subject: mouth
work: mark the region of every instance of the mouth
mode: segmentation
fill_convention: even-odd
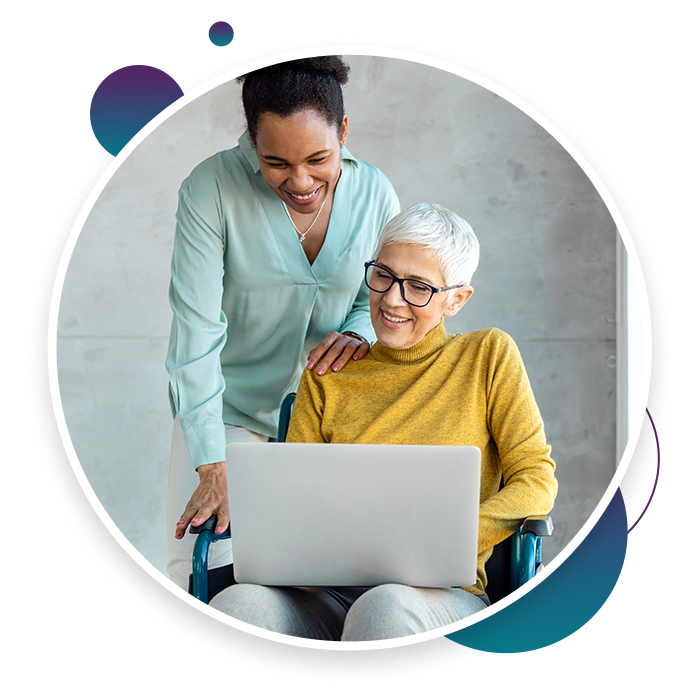
[[[315,190],[307,194],[298,194],[287,191],[285,193],[290,201],[292,203],[299,206],[307,206],[314,203],[320,195],[323,188],[322,185]]]
[[[410,320],[410,319],[397,316],[390,314],[382,309],[380,309],[381,319],[384,326],[391,329],[398,329],[404,327]]]

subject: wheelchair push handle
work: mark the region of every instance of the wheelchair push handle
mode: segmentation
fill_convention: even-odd
[[[217,515],[215,514],[198,526],[190,525],[189,530],[190,534],[199,534],[206,531],[214,531],[217,521]],[[230,523],[226,530],[222,534],[215,535],[215,539],[225,538],[230,536]]]

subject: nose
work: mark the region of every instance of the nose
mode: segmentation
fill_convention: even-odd
[[[302,193],[306,192],[314,187],[314,180],[308,170],[305,166],[299,166],[293,169],[288,181],[289,188],[295,192]]]
[[[406,305],[406,303],[401,294],[400,285],[398,281],[394,281],[389,289],[384,294],[384,300],[387,305],[392,307]]]

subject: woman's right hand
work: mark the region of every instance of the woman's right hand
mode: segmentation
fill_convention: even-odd
[[[366,340],[362,341],[352,336],[333,331],[326,335],[322,341],[311,351],[307,359],[307,369],[311,370],[316,369],[317,375],[323,375],[331,365],[334,372],[340,371],[351,358],[357,360],[365,356],[370,349],[370,345]]]
[[[181,539],[184,535],[189,524],[201,525],[215,513],[218,515],[215,530],[216,535],[223,533],[229,525],[229,511],[225,462],[219,462],[198,467],[197,471],[200,479],[199,485],[190,499],[183,513],[176,526],[175,539]]]

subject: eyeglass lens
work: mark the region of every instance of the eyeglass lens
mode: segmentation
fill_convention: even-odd
[[[384,269],[375,265],[370,265],[368,269],[368,285],[373,291],[381,293],[388,291],[395,281],[399,284],[403,298],[407,303],[418,306],[426,305],[432,297],[433,291],[430,287],[418,281],[408,279],[404,280],[400,280],[391,273]]]

